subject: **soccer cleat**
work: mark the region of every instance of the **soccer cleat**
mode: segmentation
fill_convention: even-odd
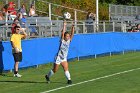
[[[68,80],[67,84],[72,84],[72,81],[70,80]]]
[[[48,76],[47,75],[45,76],[47,83],[50,83],[50,80]]]
[[[21,75],[17,73],[18,74],[14,74],[14,77],[18,77],[19,78],[23,76]]]

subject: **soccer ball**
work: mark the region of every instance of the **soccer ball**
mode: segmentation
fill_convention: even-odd
[[[64,15],[65,20],[66,19],[70,19],[71,18],[71,14],[69,12],[65,12]]]

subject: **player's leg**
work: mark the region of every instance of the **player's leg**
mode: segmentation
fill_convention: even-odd
[[[45,74],[45,77],[48,83],[50,83],[50,77],[55,73],[56,73],[59,67],[61,60],[60,62],[60,57],[58,56],[57,55],[56,60],[53,66],[53,70],[52,68],[46,76]]]
[[[14,74],[17,74],[18,72],[18,68],[19,62],[15,62],[14,67]]]
[[[68,62],[66,61],[62,62],[61,64],[64,70],[66,78],[67,78],[68,82],[66,83],[71,84],[72,83],[70,73],[68,69]]]
[[[14,56],[15,63],[14,66],[14,77],[21,77],[23,75],[18,74],[19,62],[22,61],[22,53],[21,52],[19,53],[15,53]]]
[[[53,74],[57,72],[59,68],[59,65],[61,64],[58,64],[54,63],[53,69],[51,69],[47,75],[45,77],[48,83],[50,82],[50,77],[54,75]]]

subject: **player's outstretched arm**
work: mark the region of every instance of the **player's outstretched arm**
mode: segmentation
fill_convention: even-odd
[[[72,23],[71,32],[71,41],[74,35],[75,28],[74,27],[74,23]]]
[[[66,21],[64,21],[63,24],[63,28],[61,34],[61,39],[64,39],[64,34],[66,31]]]

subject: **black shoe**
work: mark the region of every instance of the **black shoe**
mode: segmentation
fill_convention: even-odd
[[[50,80],[48,76],[47,75],[45,76],[47,83],[50,83]]]
[[[70,80],[68,80],[67,84],[72,84],[72,81]]]

